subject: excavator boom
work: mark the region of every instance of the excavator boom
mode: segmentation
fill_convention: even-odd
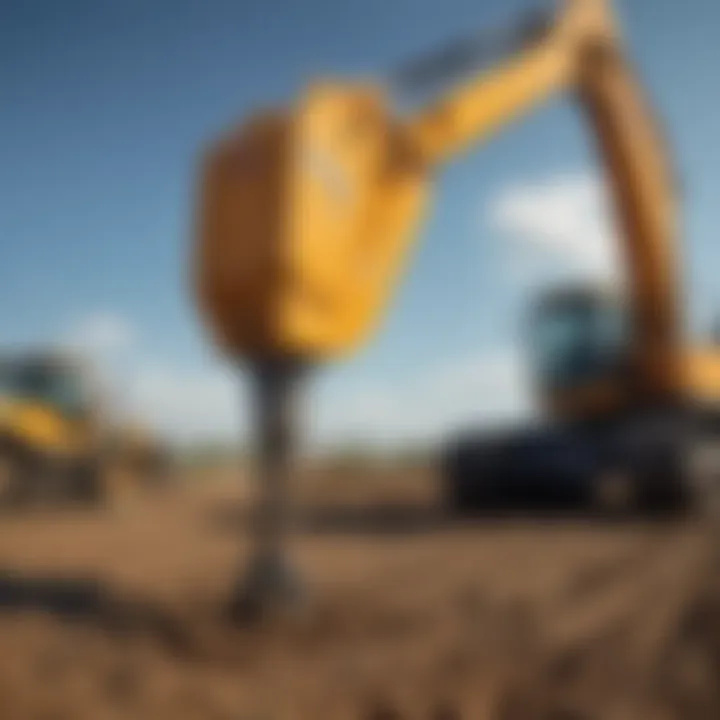
[[[676,211],[672,175],[658,128],[624,52],[607,0],[565,0],[556,18],[530,33],[519,51],[407,117],[394,116],[379,88],[324,82],[312,86],[292,111],[259,116],[212,149],[206,167],[196,281],[201,304],[221,345],[234,355],[327,358],[353,349],[377,323],[398,279],[428,201],[434,169],[471,145],[483,141],[548,98],[567,91],[577,98],[595,137],[608,181],[628,271],[637,360],[651,392],[671,392],[678,378],[679,340],[677,305]]]
[[[683,375],[678,310],[679,280],[677,250],[677,214],[673,173],[657,122],[625,53],[606,0],[570,0],[556,22],[551,24],[544,36],[507,64],[492,69],[410,120],[407,129],[425,160],[437,164],[495,131],[556,93],[570,91],[578,101],[600,155],[608,185],[628,276],[634,359],[648,395],[674,394]]]

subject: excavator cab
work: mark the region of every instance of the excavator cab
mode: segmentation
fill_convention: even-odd
[[[626,305],[618,295],[603,288],[584,286],[549,291],[540,297],[530,315],[529,327],[531,364],[536,388],[541,403],[557,414],[575,417],[586,415],[596,417],[620,408],[630,389],[631,375],[631,334]]]
[[[581,503],[602,513],[626,513],[646,508],[681,509],[691,506],[702,497],[695,484],[697,476],[688,474],[684,452],[687,434],[680,415],[648,403],[640,404],[643,379],[629,304],[622,296],[600,287],[580,286],[555,289],[540,295],[528,317],[529,360],[537,399],[551,422],[533,422],[507,430],[471,432],[449,442],[443,457],[445,501],[452,512],[464,513],[499,502]]]
[[[93,504],[104,499],[108,491],[117,491],[115,476],[132,478],[144,487],[158,486],[171,478],[172,460],[169,449],[147,430],[126,427],[110,418],[101,400],[97,377],[93,367],[75,354],[42,349],[28,354],[0,353],[0,506],[62,500],[79,500]]]
[[[73,418],[83,417],[91,412],[93,404],[92,393],[83,368],[77,363],[57,356],[39,355],[31,358],[4,358],[0,363],[0,394],[6,398],[56,408],[65,416]]]
[[[0,402],[4,410],[0,419],[0,435],[24,446],[38,450],[64,453],[73,452],[86,444],[85,427],[92,420],[95,410],[95,394],[86,366],[75,358],[56,353],[46,353],[41,352],[32,355],[6,356],[0,359]]]
[[[85,363],[74,357],[56,352],[41,351],[29,354],[8,354],[0,357],[0,500],[4,503],[26,503],[65,497],[94,501],[98,494],[99,480],[96,472],[97,410],[94,384]]]

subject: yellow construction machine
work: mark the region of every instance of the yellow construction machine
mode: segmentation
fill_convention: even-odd
[[[164,444],[148,433],[120,426],[109,419],[99,399],[95,374],[90,364],[74,354],[48,350],[21,354],[6,354],[0,357],[0,503],[15,506],[71,500],[94,504],[103,501],[116,486],[112,479],[119,474],[128,479],[126,483],[149,483],[164,478],[170,466],[170,455]]]
[[[464,510],[501,487],[547,489],[547,478],[590,498],[623,507],[643,501],[682,503],[719,467],[715,443],[720,387],[720,351],[687,347],[684,338],[678,264],[677,193],[665,143],[625,49],[608,0],[565,0],[555,14],[538,14],[493,41],[493,50],[471,38],[411,65],[400,74],[401,82],[423,89],[448,86],[418,110],[396,111],[386,86],[328,80],[311,85],[290,108],[258,114],[210,148],[204,167],[195,270],[197,300],[216,340],[234,358],[248,358],[259,380],[259,428],[266,474],[263,530],[256,571],[269,587],[270,565],[278,566],[290,427],[286,404],[302,367],[351,351],[376,324],[397,281],[427,206],[434,174],[441,165],[555,95],[570,94],[590,128],[609,188],[627,273],[627,292],[615,298],[588,288],[562,288],[541,299],[532,314],[532,344],[538,389],[551,422],[500,438],[469,436],[451,443],[445,457],[447,497],[454,507]]]

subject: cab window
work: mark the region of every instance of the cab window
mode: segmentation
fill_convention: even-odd
[[[627,346],[627,332],[626,321],[619,305],[612,303],[569,302],[548,308],[536,317],[532,329],[536,371],[542,384],[549,387],[573,386],[602,377],[617,371],[625,354]]]
[[[0,367],[0,391],[7,395],[48,404],[68,414],[77,414],[85,411],[88,405],[87,392],[79,372],[71,368],[20,363],[16,365],[8,364]]]

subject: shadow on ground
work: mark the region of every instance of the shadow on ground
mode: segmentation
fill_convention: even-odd
[[[107,585],[96,579],[59,576],[31,576],[2,568],[0,572],[0,616],[27,614],[44,614],[60,621],[90,624],[110,634],[143,634],[151,636],[173,651],[180,652],[187,650],[187,636],[181,619],[173,616],[171,612],[147,600],[123,597],[113,592]]]
[[[581,505],[564,502],[552,502],[544,500],[510,500],[496,503],[458,515],[437,506],[427,505],[377,502],[358,505],[338,504],[323,504],[313,507],[306,507],[296,512],[296,526],[301,532],[313,535],[363,535],[387,537],[446,532],[464,528],[496,528],[516,522],[539,527],[561,523],[578,524],[596,527],[624,525],[633,526],[671,524],[683,518],[671,513],[641,513],[618,516],[604,515]],[[247,506],[231,506],[224,504],[211,508],[209,515],[210,526],[221,531],[250,530],[253,526],[253,510]]]

